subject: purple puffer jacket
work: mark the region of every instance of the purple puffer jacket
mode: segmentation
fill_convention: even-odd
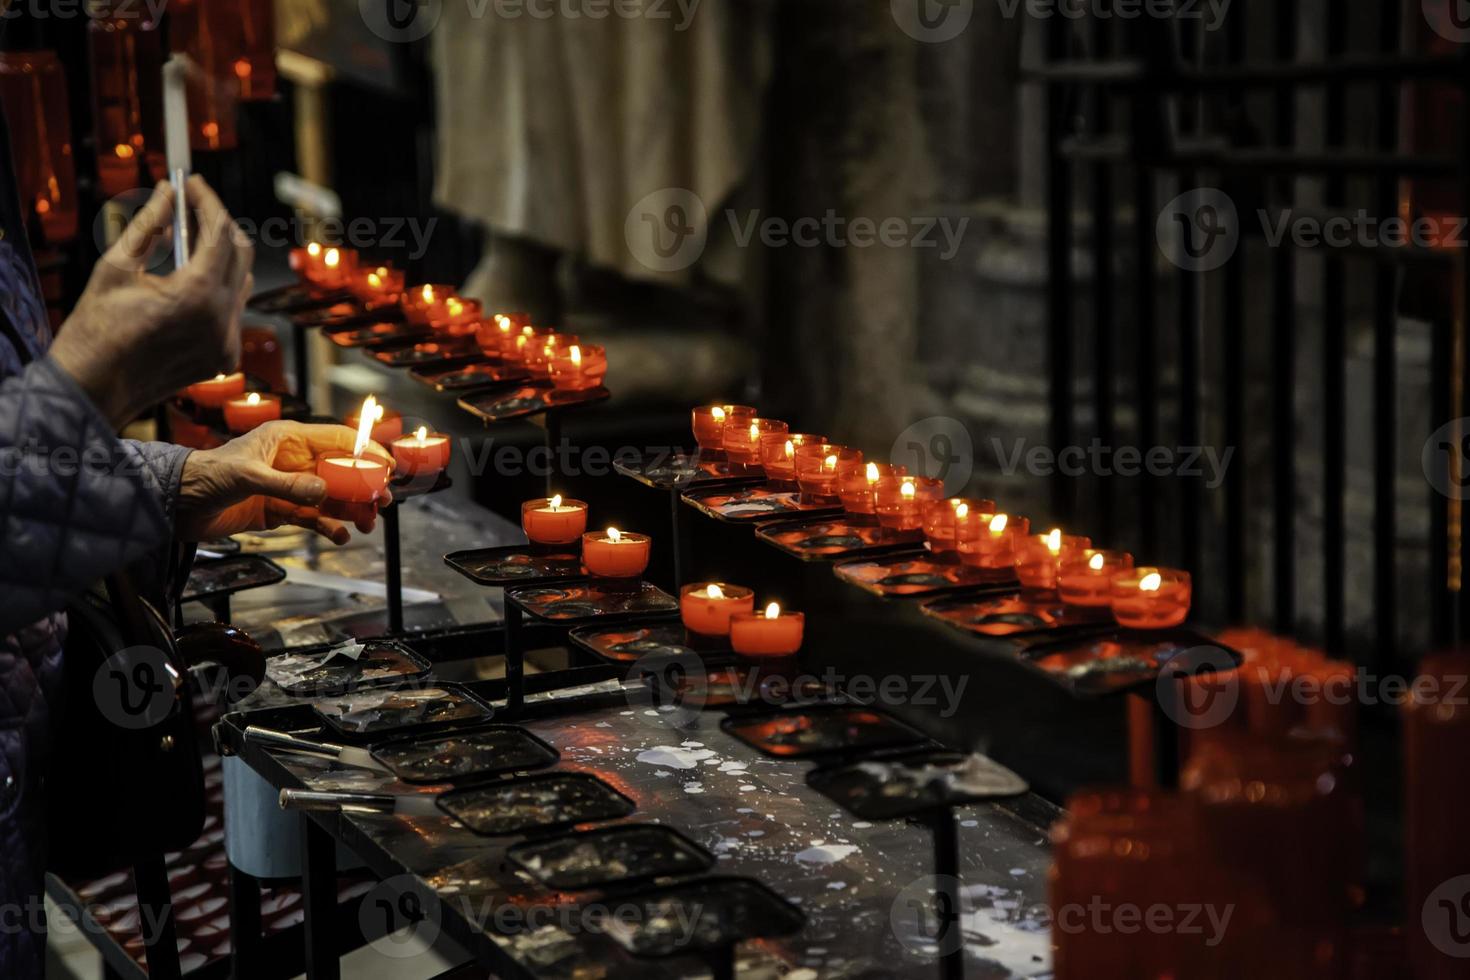
[[[174,505],[187,448],[121,441],[77,384],[43,354],[51,338],[13,188],[7,136],[0,125],[0,977],[41,980],[44,970],[43,880],[47,850],[43,788],[67,625],[61,611],[69,599],[105,576],[161,552],[171,537]]]

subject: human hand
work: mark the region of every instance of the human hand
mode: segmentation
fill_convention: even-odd
[[[197,217],[198,228],[188,265],[163,277],[146,273],[149,254],[157,243],[171,239],[175,197],[168,183],[159,183],[149,201],[95,266],[84,293],[57,335],[49,356],[80,385],[114,426],[118,428],[189,383],[237,369],[240,357],[240,316],[253,288],[253,246],[203,179],[195,176],[187,184],[187,202]]]
[[[185,460],[176,519],[176,532],[182,541],[208,540],[240,532],[269,530],[285,525],[307,528],[340,545],[351,539],[345,524],[320,513],[327,486],[316,474],[317,460],[328,452],[353,452],[357,433],[345,426],[278,421],[265,424],[219,448],[193,452]],[[370,504],[353,523],[364,534],[373,530],[377,511]],[[364,453],[393,465],[392,456],[372,442]],[[378,502],[379,509],[391,502],[391,495]]]

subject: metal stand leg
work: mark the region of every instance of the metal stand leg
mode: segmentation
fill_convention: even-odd
[[[1180,732],[1174,720],[1178,715],[1177,702],[1180,692],[1180,681],[1176,680],[1171,684],[1157,684],[1157,696],[1153,702],[1153,738],[1157,788],[1166,791],[1177,789],[1180,771]]]
[[[507,711],[513,717],[519,714],[522,709],[524,701],[524,652],[521,634],[523,615],[520,608],[508,602],[505,607],[504,653],[507,688]]]
[[[231,601],[229,595],[223,595],[215,598],[209,601],[209,606],[217,622],[222,623],[229,623],[231,620]]]
[[[179,980],[181,973],[175,919],[164,861],[161,855],[139,863],[134,869],[134,880],[140,914],[140,923],[146,948],[146,959],[150,980]]]
[[[310,405],[309,339],[307,335],[307,329],[303,327],[292,327],[295,368],[296,394],[306,404]]]
[[[394,503],[382,512],[385,544],[386,584],[389,627],[389,633],[398,634],[404,630],[404,618],[402,588],[401,546],[398,504]]]
[[[230,902],[231,977],[244,978],[260,975],[260,968],[257,964],[263,936],[262,926],[260,885],[256,878],[231,865],[228,869],[229,898]]]
[[[957,980],[964,975],[964,947],[961,921],[962,901],[960,890],[958,828],[952,811],[946,807],[931,814],[928,819],[933,833],[937,912],[940,920],[937,941],[942,949],[949,948],[941,956],[941,975],[947,980]]]
[[[733,944],[711,954],[711,970],[713,980],[735,980],[736,974],[736,948]]]
[[[677,596],[684,583],[684,555],[685,541],[681,531],[681,490],[677,487],[670,490],[670,510],[674,573],[673,594]]]
[[[544,416],[545,438],[548,451],[546,485],[546,494],[549,498],[554,492],[554,478],[558,473],[558,469],[554,464],[562,439],[562,430],[560,413],[556,411],[547,411]]]
[[[303,895],[306,977],[310,980],[340,980],[340,967],[334,925],[337,909],[336,858],[335,846],[331,836],[304,812],[301,816],[302,884]]]

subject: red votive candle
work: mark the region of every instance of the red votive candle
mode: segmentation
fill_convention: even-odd
[[[585,533],[589,507],[584,501],[565,499],[559,494],[549,498],[534,498],[523,503],[521,511],[523,529],[528,539],[535,544],[550,545],[567,545],[577,542]]]
[[[722,444],[729,462],[755,466],[760,463],[760,441],[763,436],[769,434],[786,434],[789,430],[789,425],[782,420],[752,417],[737,424],[727,422],[722,431]]]
[[[422,327],[430,324],[433,319],[444,317],[447,300],[455,296],[454,287],[442,284],[426,284],[421,286],[417,286],[403,294],[402,307],[405,318],[408,322]]]
[[[348,286],[353,278],[357,263],[357,254],[354,250],[331,247],[325,249],[322,254],[320,263],[308,266],[309,274],[318,285],[331,290]]]
[[[390,466],[385,462],[376,458],[357,457],[344,453],[325,454],[318,461],[316,474],[326,482],[328,499],[348,503],[367,503],[375,501],[383,495],[391,475]]]
[[[508,348],[513,342],[514,335],[523,328],[532,325],[529,314],[518,312],[500,312],[485,318],[477,331],[477,340],[483,352],[489,356],[503,356]]]
[[[227,400],[222,407],[228,431],[238,434],[247,432],[267,422],[281,419],[281,399],[275,395],[252,392],[245,395]]]
[[[404,273],[389,266],[378,266],[374,268],[359,270],[350,288],[353,294],[365,302],[386,302],[399,298],[405,289],[405,278]]]
[[[451,456],[451,439],[448,435],[430,431],[425,427],[419,427],[413,435],[405,435],[391,442],[390,449],[399,471],[412,476],[427,475],[440,472],[448,466]]]
[[[450,337],[467,336],[477,333],[483,316],[482,304],[477,300],[450,296],[444,302],[442,312],[429,311],[429,326],[436,332]]]
[[[603,385],[607,370],[606,349],[599,345],[572,344],[563,350],[559,350],[554,354],[550,363],[550,373],[553,384],[558,390],[575,391],[588,390]]]
[[[954,497],[930,502],[925,504],[923,529],[931,552],[937,554],[957,553],[956,532],[957,521],[966,519],[970,513],[991,514],[996,512],[995,502],[991,500]]]
[[[1059,528],[1055,528],[1045,535],[1028,535],[1016,541],[1016,569],[1018,578],[1024,587],[1041,590],[1052,590],[1056,589],[1057,571],[1062,559],[1078,551],[1092,547],[1088,537],[1063,535]]]
[[[857,466],[839,467],[839,472],[835,485],[836,494],[848,514],[867,516],[875,515],[875,494],[880,482],[887,478],[894,479],[906,474],[906,467],[869,461]]]
[[[536,335],[527,343],[522,360],[525,369],[533,378],[548,379],[551,374],[551,366],[554,359],[560,352],[565,351],[569,353],[570,347],[580,345],[580,338],[573,335],[547,331]]]
[[[800,650],[804,633],[804,613],[783,613],[779,604],[772,602],[761,612],[737,613],[731,616],[729,633],[732,649],[738,654],[750,657],[781,657],[793,655]]]
[[[403,436],[402,418],[398,412],[377,404],[377,421],[372,424],[370,438],[381,446],[386,446]],[[360,428],[361,409],[346,416],[344,423],[350,428],[356,430]]]
[[[186,396],[198,406],[206,408],[221,408],[228,400],[244,394],[246,380],[242,371],[229,374],[221,374],[212,379],[189,385],[185,391]]]
[[[824,442],[803,445],[796,450],[794,468],[799,489],[810,496],[836,499],[836,485],[840,472],[847,472],[852,468],[861,468],[863,460],[861,451]]]
[[[964,518],[956,520],[956,548],[963,563],[986,569],[1011,569],[1016,561],[1016,540],[1029,534],[1029,520],[1024,517],[1006,514],[976,513],[972,511]]]
[[[698,583],[684,586],[681,592],[680,606],[682,622],[690,632],[708,636],[727,636],[730,632],[732,615],[754,612],[754,591],[741,586],[724,583]]]
[[[880,525],[891,530],[904,531],[914,531],[922,528],[924,508],[929,504],[941,500],[944,494],[943,481],[936,479],[890,473],[878,481],[873,495],[876,517]]]
[[[757,416],[757,410],[750,406],[725,404],[698,407],[692,410],[692,426],[694,436],[699,447],[706,450],[723,450],[723,429],[727,423],[739,424],[743,422],[748,425],[749,421]]]
[[[801,445],[826,442],[825,436],[802,433],[795,434],[789,433],[773,432],[761,436],[760,444],[760,462],[768,479],[790,482],[795,482],[795,452]]]
[[[645,535],[620,531],[610,526],[605,532],[588,532],[582,536],[583,563],[590,574],[598,577],[624,579],[640,577],[648,565],[651,548],[651,539]]]
[[[1121,626],[1136,629],[1163,629],[1178,626],[1186,620],[1190,609],[1192,589],[1190,575],[1184,571],[1154,567],[1137,567],[1112,576],[1110,583],[1111,606],[1115,617]]]
[[[1085,548],[1064,557],[1059,563],[1057,574],[1057,590],[1060,598],[1068,604],[1092,607],[1105,607],[1111,605],[1111,578],[1133,567],[1133,555],[1123,552]]]

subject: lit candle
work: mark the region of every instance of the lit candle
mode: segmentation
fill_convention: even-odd
[[[572,346],[580,344],[580,339],[574,335],[556,333],[555,331],[547,331],[536,335],[528,341],[522,358],[522,362],[526,370],[533,378],[546,379],[550,378],[552,362],[558,353],[567,350]]]
[[[349,428],[360,428],[362,412],[370,402],[376,418],[370,420],[372,440],[382,445],[389,445],[403,435],[402,419],[399,413],[379,404],[370,396],[364,404],[364,408],[348,415],[344,421]]]
[[[404,273],[388,266],[380,266],[360,272],[354,279],[351,290],[358,298],[370,303],[396,300],[403,293],[405,281]]]
[[[1056,577],[1059,597],[1068,604],[1092,607],[1107,607],[1111,601],[1111,581],[1114,576],[1133,567],[1133,557],[1130,553],[1083,548],[1065,557],[1060,561]]]
[[[1028,536],[1018,539],[1016,551],[1016,569],[1018,578],[1024,587],[1042,590],[1052,590],[1056,588],[1057,570],[1062,560],[1071,553],[1092,547],[1088,537],[1064,535],[1060,528],[1053,528],[1048,534]]]
[[[332,500],[347,503],[370,503],[379,499],[386,489],[391,473],[389,465],[380,459],[362,457],[372,439],[370,420],[377,416],[376,400],[370,394],[358,414],[362,420],[357,427],[357,434],[353,454],[328,454],[319,459],[316,472],[327,484],[327,497]]]
[[[727,636],[730,632],[731,616],[740,613],[752,613],[754,606],[754,591],[741,586],[722,583],[699,583],[685,586],[682,590],[680,606],[682,622],[690,632],[707,636]]]
[[[482,321],[477,333],[477,341],[481,349],[487,356],[498,357],[503,356],[513,341],[513,334],[531,323],[529,315],[524,313],[497,313]]]
[[[583,563],[590,574],[601,577],[622,579],[640,577],[648,565],[651,549],[651,539],[645,535],[619,531],[611,526],[605,532],[590,532],[583,535]]]
[[[428,475],[440,472],[448,466],[451,455],[451,438],[441,433],[430,433],[427,427],[419,427],[413,435],[401,437],[391,442],[390,448],[398,470],[413,476]]]
[[[295,272],[303,282],[314,282],[317,274],[317,266],[320,261],[323,249],[319,242],[312,242],[303,248],[292,248],[288,255],[288,263],[291,270]]]
[[[948,498],[927,503],[924,509],[924,532],[931,552],[935,554],[953,553],[957,551],[956,536],[956,522],[966,519],[970,513],[995,513],[996,506],[993,500],[958,498]]]
[[[607,370],[607,360],[603,346],[572,344],[566,350],[556,352],[550,363],[551,380],[558,390],[577,391],[592,389],[603,384]]]
[[[527,324],[520,327],[519,331],[513,334],[502,355],[503,359],[509,364],[523,365],[528,357],[533,351],[538,340],[544,333],[531,325]]]
[[[226,425],[230,432],[238,434],[247,432],[267,422],[281,419],[281,399],[274,395],[252,392],[242,397],[231,398],[225,402],[223,408]]]
[[[836,499],[836,485],[840,475],[862,467],[863,459],[861,451],[828,443],[812,443],[796,448],[794,467],[798,486],[802,492],[814,497]]]
[[[212,379],[189,385],[185,392],[186,396],[198,406],[206,408],[220,408],[230,399],[244,394],[246,380],[242,371],[229,374],[219,374]]]
[[[1113,575],[1110,580],[1111,607],[1119,625],[1136,629],[1163,629],[1178,626],[1186,620],[1190,609],[1192,589],[1191,578],[1187,572],[1166,568],[1138,567]]]
[[[534,498],[523,503],[521,511],[523,529],[528,539],[535,544],[550,545],[567,545],[578,541],[586,531],[588,506],[584,501],[564,499],[560,494],[549,498]]]
[[[962,563],[988,569],[1008,569],[1014,566],[1016,560],[1015,541],[1029,533],[1029,519],[1015,515],[978,513],[970,511],[965,518],[956,520],[956,544]]]
[[[875,492],[882,479],[902,477],[906,472],[906,467],[883,464],[869,461],[862,466],[850,468],[839,475],[836,484],[836,492],[847,513],[854,515],[873,515],[875,511]]]
[[[750,420],[756,417],[757,411],[754,407],[741,405],[726,404],[697,407],[692,411],[692,427],[694,436],[699,447],[705,450],[723,450],[723,438],[724,428],[727,422],[739,425],[743,423],[748,425]]]
[[[773,432],[761,436],[760,449],[761,464],[768,479],[795,483],[795,454],[797,449],[803,445],[828,441],[824,436],[814,434]]]
[[[429,311],[429,326],[437,332],[450,336],[468,336],[478,332],[483,314],[480,300],[465,299],[455,296],[451,296],[446,299],[441,312]]]
[[[356,262],[356,252],[332,247],[326,249],[322,255],[320,263],[316,270],[316,283],[325,288],[340,288],[349,284]]]
[[[927,505],[944,497],[944,486],[942,480],[891,473],[882,477],[877,483],[873,493],[874,511],[880,525],[891,530],[904,531],[914,531],[923,528],[923,511]]]
[[[774,433],[783,434],[789,432],[789,425],[784,421],[773,419],[751,417],[741,420],[738,424],[727,422],[722,428],[722,444],[729,462],[745,465],[754,465],[760,463],[760,440],[763,434]]]
[[[429,325],[433,319],[443,317],[448,299],[456,295],[452,286],[437,284],[426,284],[403,293],[402,307],[405,318],[409,323],[422,327]]]
[[[794,655],[801,647],[804,631],[804,614],[783,612],[778,603],[771,602],[762,613],[737,613],[731,616],[730,629],[731,647],[736,653],[753,657],[779,657]]]

